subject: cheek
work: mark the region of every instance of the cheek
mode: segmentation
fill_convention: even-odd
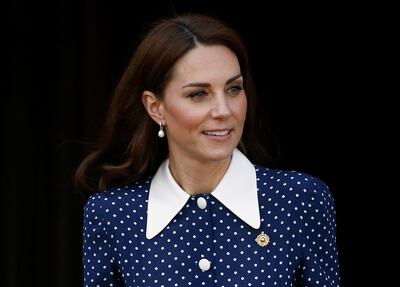
[[[247,110],[247,99],[244,95],[244,97],[237,101],[234,106],[236,116],[239,120],[244,122],[245,118],[246,118]]]
[[[174,128],[181,129],[183,128],[188,129],[197,129],[202,122],[204,118],[204,113],[199,109],[194,109],[193,107],[186,105],[183,104],[179,105],[168,106],[167,121],[170,128]]]

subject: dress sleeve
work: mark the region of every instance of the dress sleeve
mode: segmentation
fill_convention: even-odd
[[[119,286],[114,279],[114,259],[111,253],[111,248],[104,219],[104,211],[101,196],[95,194],[89,198],[84,208],[83,244],[83,260],[84,282],[85,287]]]
[[[305,221],[303,250],[304,254],[303,259],[303,265],[301,274],[302,286],[326,286],[328,287],[339,286],[339,266],[337,249],[336,244],[336,213],[332,195],[326,184],[317,178],[313,178],[311,185],[307,190],[307,199],[305,203],[304,216]]]

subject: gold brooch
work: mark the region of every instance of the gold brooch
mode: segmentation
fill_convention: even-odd
[[[259,246],[264,247],[269,244],[270,239],[268,235],[263,232],[260,233],[262,234],[259,234],[255,240]]]

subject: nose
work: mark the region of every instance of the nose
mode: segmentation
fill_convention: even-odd
[[[214,97],[213,105],[211,113],[212,117],[217,118],[223,118],[228,117],[231,113],[231,111],[229,105],[228,99],[227,99],[225,94],[224,93],[220,93]]]

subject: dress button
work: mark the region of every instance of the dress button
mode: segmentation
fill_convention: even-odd
[[[200,197],[197,199],[197,204],[199,208],[204,209],[205,209],[207,205],[207,201],[204,199],[206,198]]]
[[[199,262],[199,266],[202,271],[204,272],[209,270],[210,268],[211,262],[208,260],[204,258],[202,258]]]

